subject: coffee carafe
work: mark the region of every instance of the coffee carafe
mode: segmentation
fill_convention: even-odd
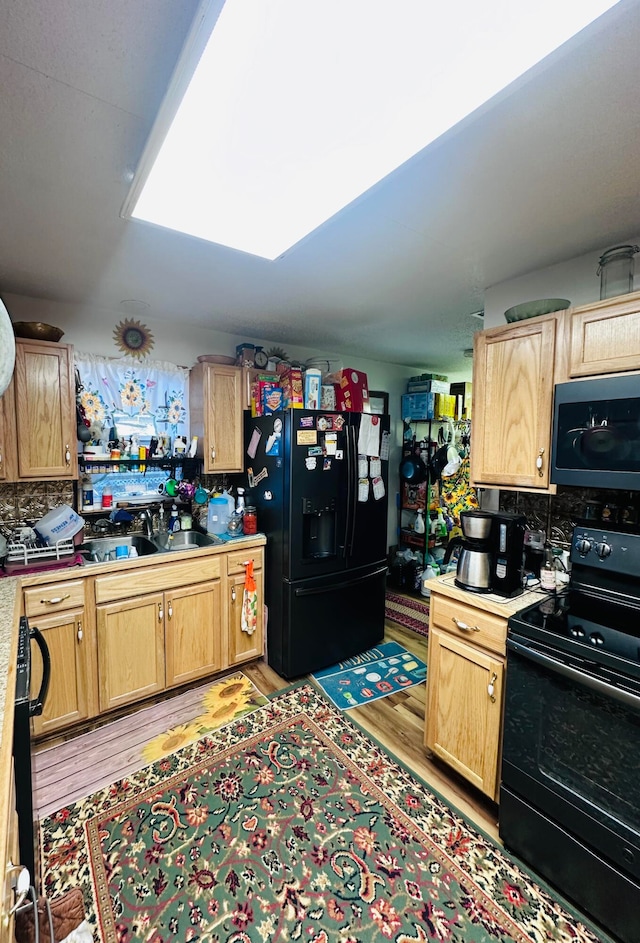
[[[454,583],[459,587],[472,592],[486,593],[491,591],[492,554],[492,530],[494,517],[492,513],[480,510],[461,511],[460,518],[460,525],[464,536],[454,538],[449,541],[443,563],[447,564],[455,546],[461,546]]]

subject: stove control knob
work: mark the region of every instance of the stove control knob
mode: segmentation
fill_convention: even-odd
[[[604,638],[600,632],[596,632],[589,634],[589,640],[592,645],[600,647],[604,645]]]
[[[582,536],[577,538],[575,546],[577,550],[581,556],[586,556],[591,549],[592,543],[590,539],[586,536]]]
[[[596,543],[595,547],[598,557],[602,560],[609,556],[612,551],[612,547],[607,542],[603,540],[603,541]]]

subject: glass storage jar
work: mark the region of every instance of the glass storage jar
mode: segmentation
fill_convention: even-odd
[[[243,515],[243,533],[246,535],[252,535],[257,533],[257,519],[256,508],[252,506],[246,506]]]
[[[606,251],[600,258],[597,272],[600,276],[600,300],[626,293],[634,291],[634,256],[640,249],[638,245],[625,245],[614,247]]]

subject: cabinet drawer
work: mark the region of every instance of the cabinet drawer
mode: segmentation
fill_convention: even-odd
[[[431,618],[432,624],[468,642],[500,654],[505,654],[506,648],[507,620],[452,599],[436,594],[431,595]]]
[[[84,606],[84,580],[74,580],[26,589],[24,593],[25,612],[28,617],[42,615]]]
[[[220,578],[221,572],[220,554],[196,558],[180,563],[168,563],[163,565],[129,570],[120,574],[95,578],[95,602],[99,603],[131,598],[146,593],[170,590],[177,587]]]
[[[236,575],[245,571],[245,563],[250,560],[253,560],[255,571],[263,567],[264,552],[262,547],[248,549],[235,551],[231,552],[226,555],[227,565],[227,576]]]

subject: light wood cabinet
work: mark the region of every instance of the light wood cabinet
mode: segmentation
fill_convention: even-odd
[[[11,760],[9,789],[6,805],[7,814],[2,826],[2,855],[0,863],[4,877],[2,887],[2,898],[0,904],[0,943],[14,943],[15,939],[14,930],[14,918],[10,912],[16,900],[16,894],[14,889],[20,867],[20,859],[18,829],[18,819],[16,809],[16,798],[13,760]]]
[[[98,670],[101,711],[138,701],[171,687],[213,674],[223,668],[222,647],[224,633],[221,599],[221,565],[219,555],[178,563],[169,563],[128,573],[97,578],[95,584],[98,648]],[[139,595],[142,587],[159,590]]]
[[[228,666],[234,666],[263,655],[264,645],[263,605],[264,601],[263,580],[263,562],[264,554],[262,548],[255,548],[250,551],[239,551],[231,552],[226,556],[227,570],[226,588],[228,652],[227,659]],[[257,624],[255,630],[250,634],[242,626],[242,610],[245,580],[245,562],[253,560],[253,573],[256,585],[257,599]]]
[[[221,589],[220,580],[171,591],[165,595],[165,655],[166,687],[175,686],[213,674],[222,668],[222,646]]]
[[[507,619],[432,591],[431,599],[425,725],[425,744],[431,751],[497,803],[499,794]]]
[[[17,477],[17,438],[15,418],[15,409],[13,383],[12,381],[0,400],[0,481],[14,481]]]
[[[569,348],[569,377],[575,378],[629,371],[640,370],[640,291],[632,294],[605,300],[599,303],[570,309],[568,315],[570,323]]]
[[[203,471],[207,474],[216,474],[226,472],[241,472],[243,468],[242,442],[243,434],[243,378],[242,369],[238,367],[207,363],[198,363],[192,368],[190,376],[190,419],[191,433],[198,436],[197,456],[203,459]]]
[[[102,712],[140,700],[162,691],[165,687],[164,654],[164,594],[153,593],[145,596],[98,606],[96,612],[99,690],[99,708]]]
[[[31,624],[40,630],[48,647],[51,663],[50,683],[42,714],[32,719],[34,737],[41,737],[88,719],[96,710],[94,701],[93,640],[92,625],[87,622],[83,580],[80,579],[24,590],[24,607]],[[35,697],[39,690],[43,674],[43,664],[40,649],[33,640],[31,646],[32,667],[31,680],[31,696]]]
[[[512,326],[489,329],[477,334],[474,341],[473,438],[471,453],[471,482],[478,486],[494,486],[542,490],[549,490],[549,474],[557,320],[555,316],[545,316]]]
[[[72,479],[78,477],[75,394],[73,360],[73,348],[68,345],[16,339],[16,364],[9,395],[5,394],[5,424],[16,422],[14,427],[9,429],[9,436],[15,436],[12,449],[17,449],[17,462],[9,468],[6,480],[19,480]],[[10,412],[15,419],[6,419]]]

